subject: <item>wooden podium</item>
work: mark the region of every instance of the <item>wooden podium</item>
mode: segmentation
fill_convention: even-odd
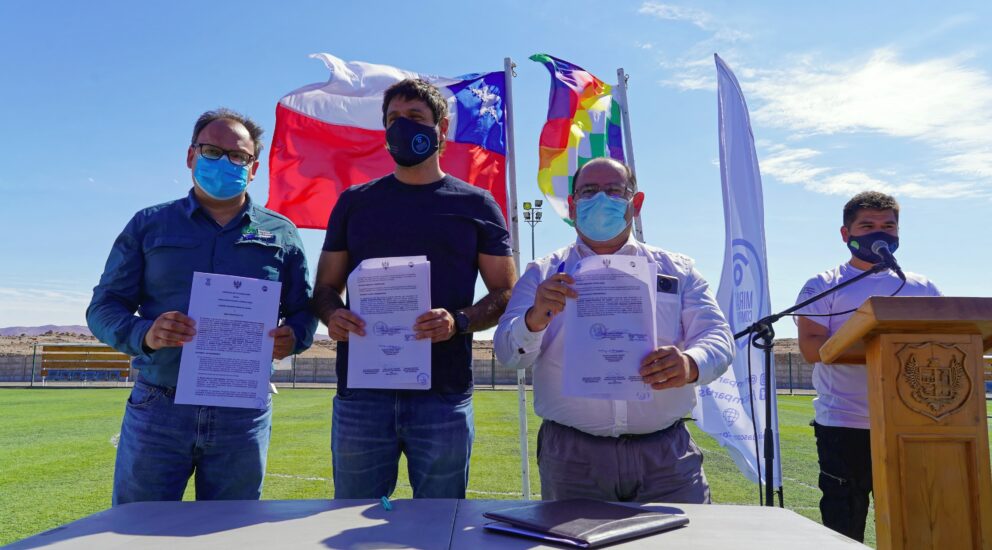
[[[866,363],[869,370],[868,385],[877,543],[879,549],[992,549],[992,486],[984,380],[983,352],[992,346],[992,298],[910,297],[872,297],[819,350],[824,363]]]

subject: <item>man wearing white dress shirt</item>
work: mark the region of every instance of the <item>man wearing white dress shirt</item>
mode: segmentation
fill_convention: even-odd
[[[612,501],[709,503],[709,489],[702,468],[703,456],[682,422],[696,402],[696,385],[710,383],[726,370],[733,358],[733,335],[705,280],[694,268],[690,258],[641,243],[631,236],[631,222],[640,210],[645,195],[636,190],[631,171],[623,163],[605,157],[589,161],[575,173],[569,202],[570,216],[576,223],[577,241],[529,265],[514,289],[508,306],[499,323],[494,339],[496,354],[503,365],[516,368],[534,367],[535,412],[543,418],[537,451],[543,499],[589,498]],[[645,256],[658,267],[657,331],[655,349],[641,360],[640,374],[656,393],[650,401],[605,400],[562,396],[565,334],[561,315],[567,299],[577,297],[570,272],[581,258],[608,254]]]

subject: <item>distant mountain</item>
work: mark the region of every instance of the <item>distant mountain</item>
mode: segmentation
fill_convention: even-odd
[[[87,327],[78,325],[42,325],[44,326],[28,327],[21,326],[7,327],[0,327],[0,336],[19,336],[23,334],[27,336],[40,336],[49,333],[65,333],[80,334],[89,336],[91,333]]]

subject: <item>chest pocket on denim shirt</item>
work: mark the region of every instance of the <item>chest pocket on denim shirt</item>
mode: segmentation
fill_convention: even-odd
[[[154,235],[144,238],[145,276],[147,283],[158,286],[166,282],[174,284],[181,282],[188,285],[192,280],[192,273],[198,270],[203,271],[204,266],[199,265],[203,262],[204,255],[197,250],[203,244],[201,240],[193,237],[174,235]]]
[[[672,293],[657,292],[657,310],[656,314],[657,328],[657,340],[659,346],[666,345],[673,345],[678,344],[681,340],[681,323],[682,301],[681,293],[671,294]]]
[[[274,243],[258,240],[239,240],[233,245],[237,255],[238,275],[273,281],[279,281],[282,273],[285,253],[283,246],[277,239]]]

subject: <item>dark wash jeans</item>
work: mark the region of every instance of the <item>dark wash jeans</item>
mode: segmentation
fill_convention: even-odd
[[[402,391],[348,388],[339,390],[334,399],[331,440],[335,499],[367,499],[391,495],[396,485],[400,453],[405,454],[414,498],[465,498],[469,472],[469,462],[474,434],[474,419],[471,393],[449,394],[427,391]]]
[[[261,494],[271,431],[271,396],[265,409],[252,409],[174,404],[174,389],[148,384],[139,378],[135,383],[126,405],[117,452],[112,501],[114,505],[140,501],[181,501],[190,476],[195,475],[196,500],[258,500]]]

